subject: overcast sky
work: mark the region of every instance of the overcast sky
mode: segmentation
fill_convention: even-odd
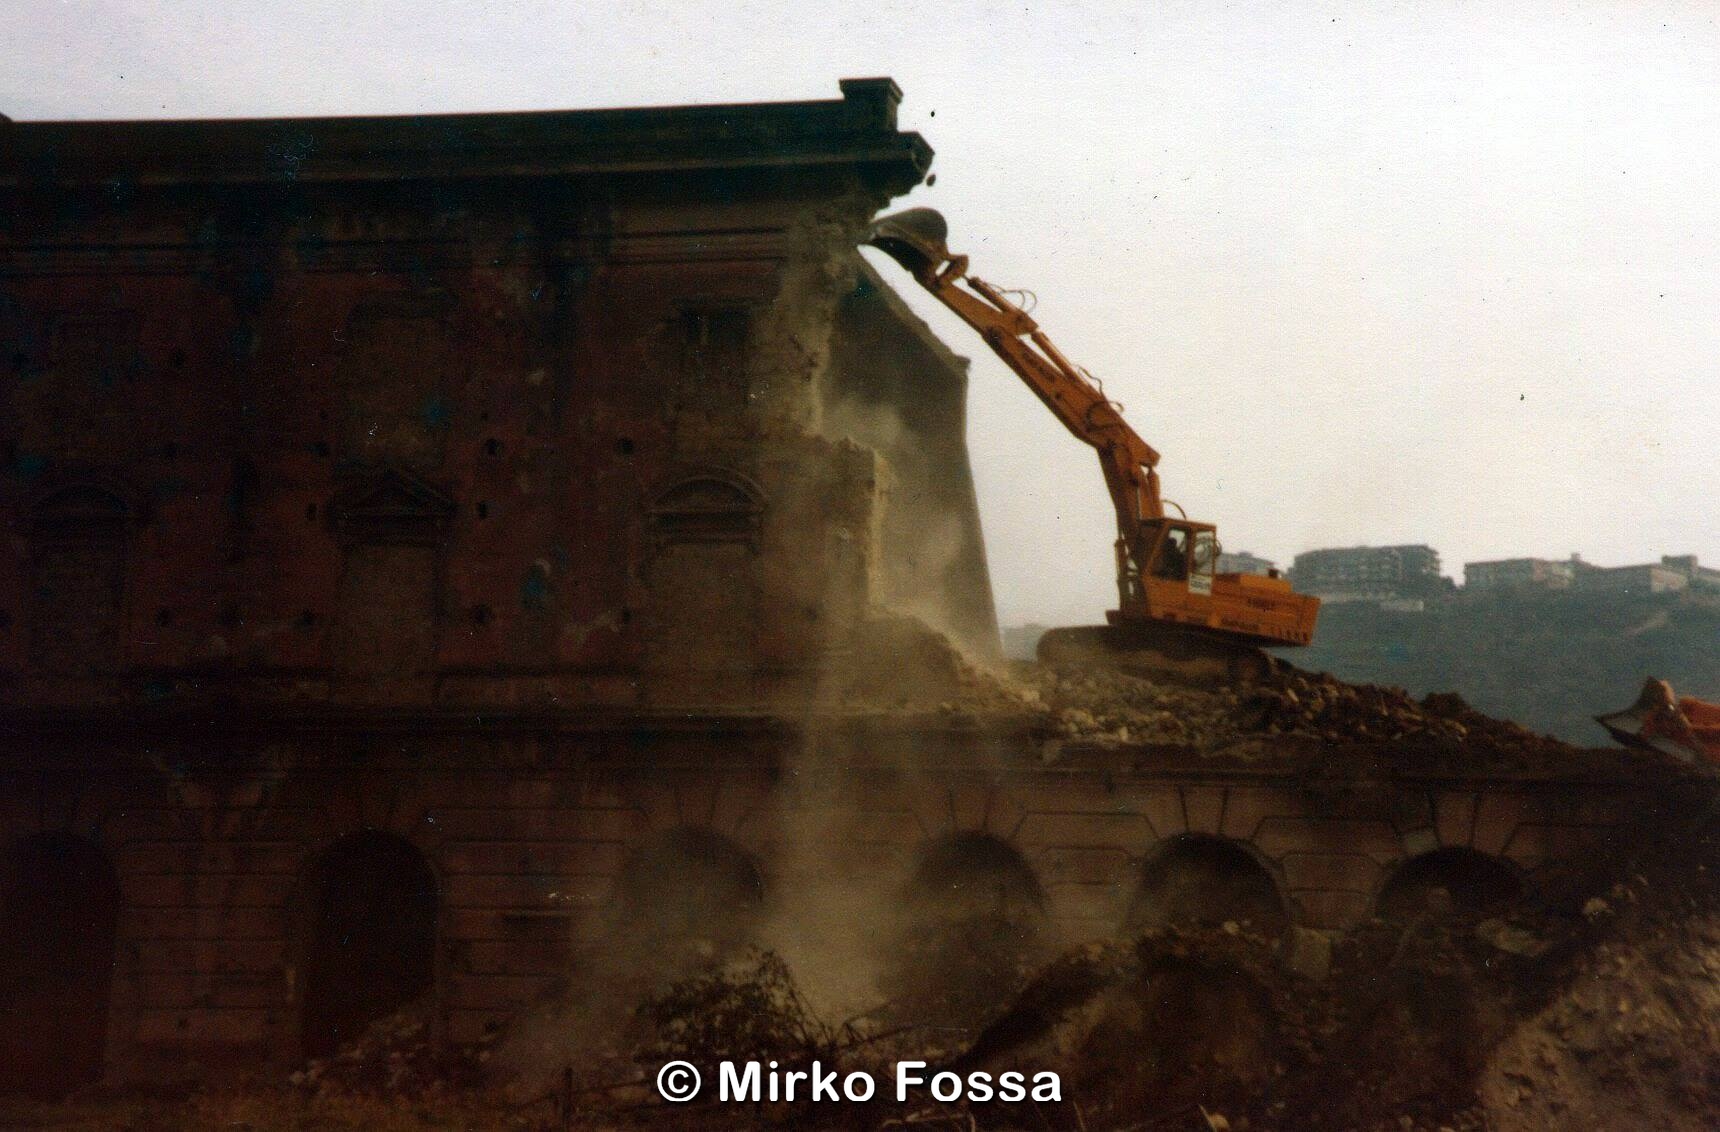
[[[937,184],[897,203],[939,207],[978,276],[1038,293],[1036,316],[1065,352],[1100,376],[1140,432],[1162,452],[1165,493],[1195,517],[1217,522],[1224,543],[1281,561],[1313,546],[1430,542],[1457,576],[1465,560],[1534,554],[1620,564],[1691,551],[1720,566],[1720,4],[1704,3],[1370,5],[1047,3],[579,2],[370,0],[176,3],[9,0],[0,7],[0,111],[16,119],[437,112],[833,98],[840,76],[892,75],[905,90],[902,128],[922,131],[936,151]],[[974,356],[969,436],[1000,613],[1005,621],[1091,622],[1110,606],[1112,520],[1096,463],[969,333],[885,263],[911,301],[958,351]]]

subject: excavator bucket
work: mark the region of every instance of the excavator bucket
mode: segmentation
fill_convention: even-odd
[[[947,246],[948,223],[936,209],[921,207],[905,210],[879,219],[871,226],[866,243],[883,251],[912,273],[917,274],[926,269],[936,270],[952,258]]]
[[[1720,704],[1713,704],[1690,697],[1677,698],[1668,682],[1650,676],[1635,703],[1627,709],[1595,717],[1621,744],[1660,751],[1685,761],[1694,761],[1699,758],[1720,765]]]

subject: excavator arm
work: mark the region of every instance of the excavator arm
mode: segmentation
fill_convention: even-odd
[[[1116,510],[1120,535],[1136,555],[1140,522],[1164,516],[1156,467],[1160,456],[1123,418],[1118,405],[1107,397],[1099,384],[1066,358],[1024,310],[993,285],[967,274],[967,256],[951,256],[945,242],[946,225],[941,215],[932,209],[907,210],[877,222],[868,242],[888,254],[911,273],[919,284],[971,327],[1026,384],[1073,436],[1097,450],[1106,484]]]
[[[1165,515],[1156,468],[1160,455],[1129,426],[1097,381],[1063,355],[1029,315],[1001,289],[967,273],[968,259],[948,252],[946,222],[937,211],[919,207],[875,221],[867,240],[911,273],[918,283],[972,328],[1073,435],[1096,450],[1116,514],[1119,608],[1109,613],[1107,626],[1052,629],[1041,640],[1039,650],[1045,660],[1100,658],[1183,678],[1253,679],[1271,670],[1273,662],[1256,646],[1306,644],[1311,639],[1319,601],[1293,592],[1282,578],[1217,573],[1218,542],[1213,525]]]

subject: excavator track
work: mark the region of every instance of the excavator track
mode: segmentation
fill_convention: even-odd
[[[1146,621],[1129,621],[1121,624],[1063,627],[1047,630],[1037,643],[1037,658],[1047,665],[1089,665],[1106,667],[1148,679],[1205,687],[1220,684],[1254,684],[1268,679],[1284,665],[1260,648],[1219,635]]]

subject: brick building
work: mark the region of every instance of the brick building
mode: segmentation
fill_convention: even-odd
[[[855,255],[868,218],[927,173],[930,148],[894,123],[898,92],[888,80],[854,80],[837,100],[767,105],[412,118],[222,122],[0,123],[0,456],[0,1089],[172,1075],[327,1051],[370,1019],[410,1001],[427,1001],[440,1039],[466,1042],[617,955],[673,957],[675,940],[738,940],[812,893],[872,894],[893,915],[952,915],[950,892],[1006,893],[1037,939],[1083,938],[1146,922],[1163,891],[1218,893],[1220,917],[1338,930],[1451,865],[1532,881],[1623,812],[1630,784],[1578,782],[1485,792],[1456,779],[1409,777],[1326,814],[1303,778],[1251,759],[1181,767],[1136,753],[1059,761],[1062,740],[1003,710],[976,718],[937,709],[963,668],[930,624],[982,657],[998,642],[963,437],[965,368]]]
[[[480,841],[429,863],[398,823],[400,760],[417,776],[451,760],[483,778],[516,761],[579,762],[611,749],[713,742],[684,712],[758,718],[817,700],[879,606],[921,611],[983,654],[998,647],[962,434],[965,367],[891,296],[853,251],[871,214],[922,177],[932,155],[919,136],[896,131],[893,83],[861,79],[834,102],[666,110],[272,122],[6,123],[0,182],[0,320],[8,368],[0,504],[0,684],[12,745],[4,839],[44,826],[20,851],[19,891],[86,885],[104,910],[85,959],[122,942],[112,1040],[126,1051],[279,1044],[326,1047],[343,1020],[317,987],[354,984],[354,958],[323,955],[282,917],[294,886],[313,873],[373,887],[402,938],[371,949],[403,955],[395,999],[426,986],[437,963],[420,928],[438,889],[474,977],[451,997],[451,1033],[519,991],[522,975],[487,959],[486,941],[531,927],[499,910],[540,897],[514,885],[484,817],[433,813],[484,796],[473,782],[427,784],[410,824]],[[89,987],[55,965],[54,944],[23,942],[6,1011],[16,1021]],[[516,835],[547,819],[517,782],[488,804],[517,804]],[[580,737],[552,755],[524,748],[576,722]],[[298,964],[304,1002],[282,999],[280,971]],[[9,940],[23,932],[23,898],[12,901]],[[14,1066],[36,1061],[13,1034]]]

